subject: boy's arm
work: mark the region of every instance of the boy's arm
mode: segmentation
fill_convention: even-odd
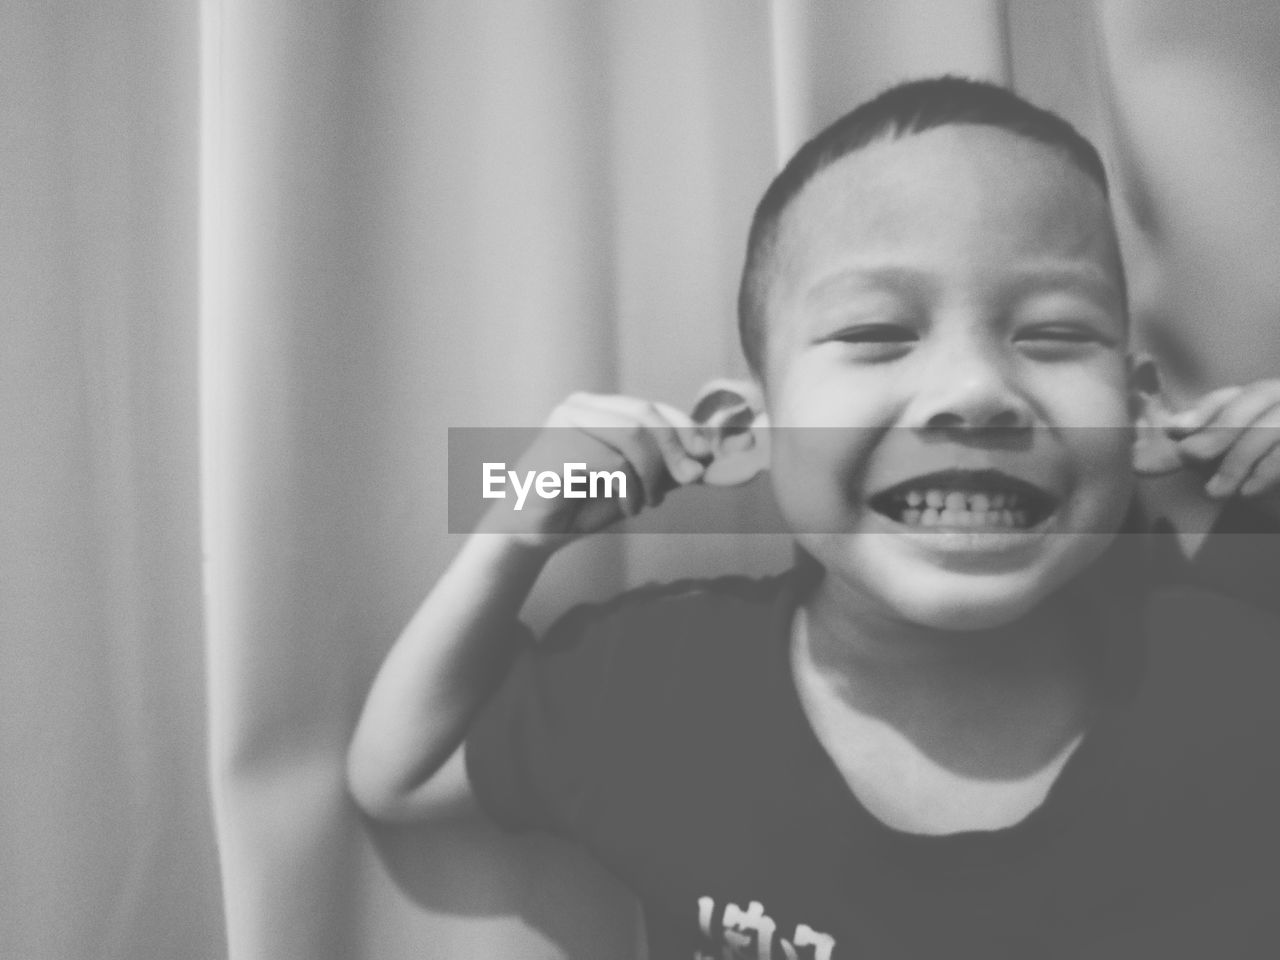
[[[553,548],[522,542],[518,537],[502,534],[473,534],[404,630],[381,667],[367,699],[348,754],[347,769],[351,791],[361,808],[376,818],[395,821],[423,819],[453,809],[470,795],[459,746],[473,717],[492,692],[527,635],[516,617]]]
[[[661,502],[670,487],[700,479],[708,446],[691,420],[675,410],[633,398],[575,395],[557,409],[520,463],[520,472],[563,469],[568,463],[583,464],[589,470],[622,471],[630,478],[625,498],[532,498],[514,513],[505,500],[497,503],[430,593],[388,654],[371,688],[348,753],[347,768],[350,790],[363,810],[380,819],[406,821],[443,815],[469,792],[459,748],[474,717],[495,689],[528,634],[516,617],[548,558],[563,544]]]

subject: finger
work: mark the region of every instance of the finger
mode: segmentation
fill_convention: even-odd
[[[675,429],[687,453],[696,460],[703,461],[712,454],[712,445],[705,432],[704,426],[693,420],[691,416],[679,409],[655,400],[653,405]]]
[[[608,509],[600,510],[602,504],[590,502],[583,504],[579,514],[599,521],[591,529],[606,525],[610,518],[606,515],[612,510],[619,516],[630,516],[640,512],[644,505],[644,486],[628,461],[628,454],[617,448],[615,441],[627,424],[627,420],[597,411],[589,412],[584,422],[581,410],[567,401],[553,412],[533,447],[521,458],[520,467],[527,471],[550,471],[559,473],[569,464],[585,464],[588,471],[610,473],[621,470],[626,478],[626,497],[599,498]]]
[[[594,404],[598,409],[611,411],[633,420],[647,430],[664,462],[667,474],[678,484],[689,484],[702,476],[703,467],[690,448],[697,429],[690,419],[673,408],[632,397],[613,396],[594,398]]]
[[[1206,493],[1215,498],[1233,497],[1253,472],[1257,464],[1275,444],[1277,428],[1280,423],[1280,410],[1274,406],[1259,416],[1250,424],[1241,429],[1206,485]]]
[[[711,445],[703,433],[703,428],[687,414],[675,407],[659,401],[650,401],[623,395],[590,395],[590,402],[604,408],[641,418],[645,408],[651,408],[674,429],[687,455],[696,460],[711,454]]]
[[[666,431],[666,427],[674,431],[674,438],[679,444],[680,449],[676,449],[674,443],[666,450],[669,460],[693,459],[698,462],[711,454],[711,445],[704,435],[701,427],[688,415],[669,404],[621,395],[614,395],[596,398],[603,406],[636,418],[654,428],[662,431],[661,442],[673,439]]]
[[[1280,490],[1280,446],[1272,446],[1256,463],[1249,477],[1240,488],[1240,495],[1247,497],[1253,497],[1272,494]]]
[[[612,456],[606,461],[589,461],[589,470],[623,471],[626,478],[626,496],[618,498],[623,512],[628,516],[636,516],[647,506],[657,506],[662,502],[664,492],[661,477],[666,469],[656,445],[646,442],[642,429],[631,420],[622,416],[610,420],[599,411],[593,411],[590,420],[575,424],[576,428],[608,450]]]
[[[666,493],[668,471],[663,453],[649,428],[631,414],[614,412],[598,402],[570,410],[570,416],[574,418],[573,425],[596,439],[619,455],[636,482],[628,486],[627,506],[629,514],[634,515],[643,505],[658,506]]]
[[[1205,461],[1212,460],[1223,455],[1239,438],[1243,431],[1269,409],[1280,404],[1280,383],[1268,382],[1243,391],[1235,400],[1230,401],[1217,412],[1212,419],[1194,433],[1179,440],[1179,449],[1190,458]]]
[[[1273,407],[1244,429],[1206,485],[1206,493],[1215,498],[1226,498],[1243,492],[1244,484],[1257,476],[1259,486],[1265,488],[1270,485],[1266,474],[1259,474],[1259,468],[1267,454],[1275,448],[1280,429],[1280,411]],[[1271,477],[1270,482],[1274,482],[1275,477]]]
[[[1209,423],[1225,406],[1244,392],[1244,387],[1233,385],[1214,390],[1205,395],[1191,407],[1170,416],[1168,422],[1167,429],[1171,436],[1181,436],[1194,432]]]

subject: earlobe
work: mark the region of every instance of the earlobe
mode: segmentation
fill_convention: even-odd
[[[767,468],[769,462],[768,417],[764,410],[763,396],[757,384],[749,380],[712,380],[702,388],[691,412],[691,419],[700,426],[711,447],[711,460],[705,467],[702,482],[710,485],[729,486],[745,483]]]
[[[1134,427],[1132,466],[1136,475],[1148,477],[1167,475],[1183,468],[1184,464],[1176,443],[1170,436],[1167,430],[1173,411],[1168,407],[1161,393],[1157,369],[1153,360],[1144,355],[1130,361],[1130,412]]]

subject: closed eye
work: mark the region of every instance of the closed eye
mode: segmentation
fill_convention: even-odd
[[[1059,326],[1034,327],[1023,331],[1019,334],[1018,339],[1050,340],[1068,342],[1085,342],[1103,340],[1102,335],[1097,331],[1091,328]]]
[[[895,324],[873,323],[875,324],[862,324],[842,329],[831,335],[828,339],[841,342],[863,344],[888,344],[913,342],[918,339],[917,332],[907,327]]]
[[[1111,348],[1117,345],[1117,339],[1091,325],[1081,324],[1048,324],[1021,329],[1015,336],[1015,341],[1035,358],[1056,359],[1076,355],[1096,347]]]

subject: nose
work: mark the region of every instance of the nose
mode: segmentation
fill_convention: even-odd
[[[928,430],[967,431],[993,429],[1027,429],[1033,422],[1031,406],[1014,381],[1013,372],[993,344],[976,343],[952,344],[939,351],[927,369],[921,371],[921,380],[916,390],[908,419],[911,426]]]

